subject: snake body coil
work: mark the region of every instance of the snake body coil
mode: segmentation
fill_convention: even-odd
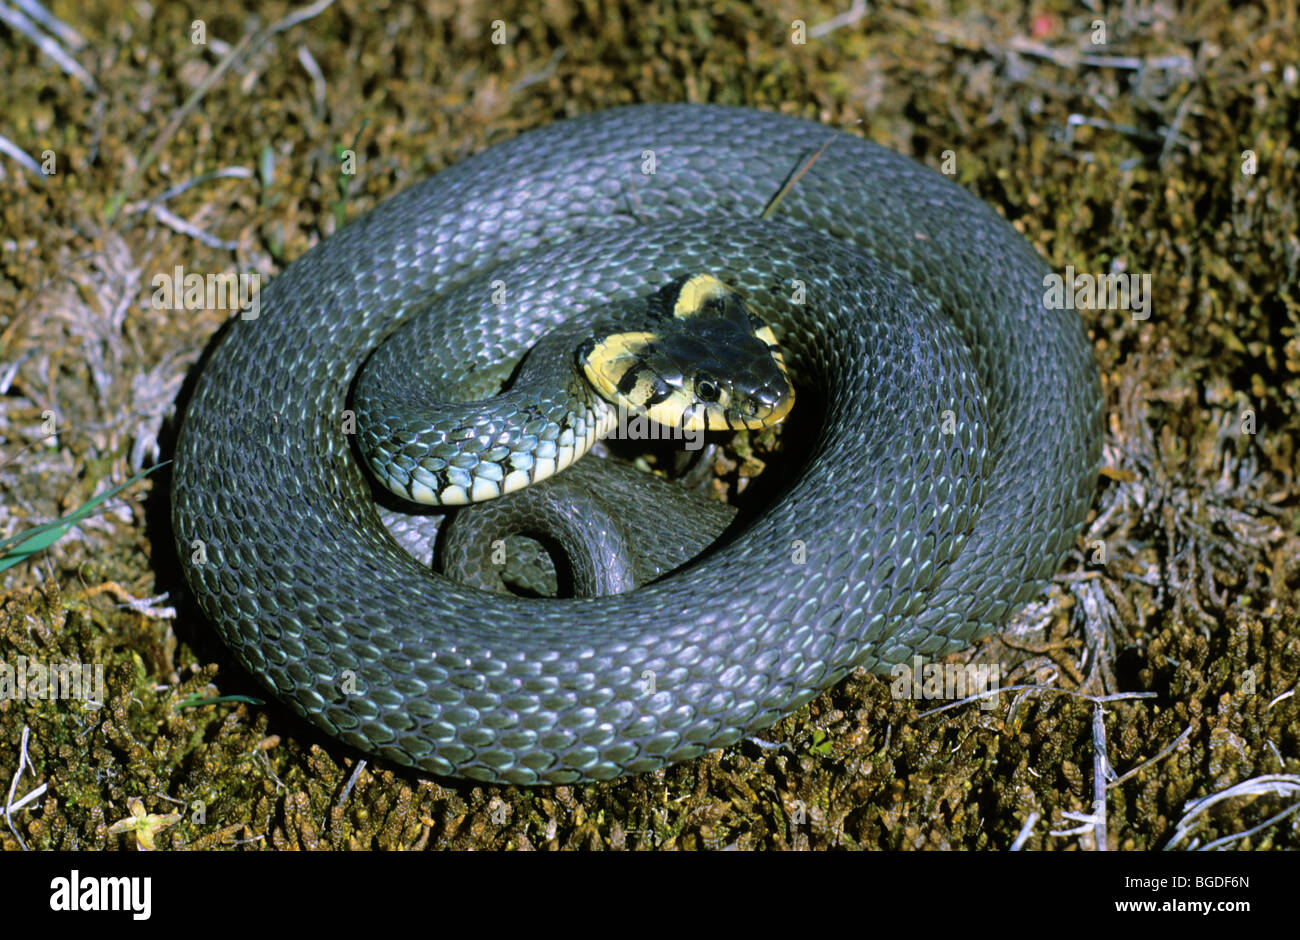
[[[788,713],[859,666],[879,670],[915,655],[942,656],[995,629],[1041,590],[1078,534],[1093,492],[1100,455],[1101,405],[1097,369],[1076,314],[1042,306],[1044,262],[1014,230],[973,196],[902,156],[810,122],[746,109],[677,105],[623,108],[550,125],[494,147],[384,202],[294,262],[263,293],[259,318],[234,323],[203,371],[177,444],[173,499],[177,543],[198,602],[243,663],[301,716],[352,746],[429,772],[520,783],[565,783],[651,770],[732,743]],[[630,593],[590,599],[538,600],[483,593],[431,573],[394,542],[380,522],[346,428],[349,388],[369,351],[408,317],[430,310],[459,338],[425,367],[464,376],[481,396],[493,394],[537,338],[558,324],[700,270],[718,275],[775,331],[799,391],[813,388],[826,409],[787,419],[821,423],[797,481],[737,538],[700,561]],[[834,139],[767,221],[758,218],[783,181],[833,134]]]

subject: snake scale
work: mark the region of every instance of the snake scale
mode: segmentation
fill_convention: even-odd
[[[430,773],[526,784],[606,779],[694,757],[771,724],[860,666],[879,672],[913,656],[940,657],[997,628],[1043,588],[1080,532],[1098,474],[1103,409],[1097,368],[1077,314],[1043,307],[1044,262],[1013,228],[968,192],[901,155],[811,122],[756,110],[695,105],[640,105],[559,121],[497,145],[412,187],[344,227],[290,265],[262,294],[260,317],[233,322],[203,368],[179,435],[173,484],[173,525],[188,580],[203,610],[244,665],[297,713],[347,745]],[[740,535],[695,563],[629,593],[597,598],[531,599],[480,592],[433,573],[396,544],[380,521],[347,424],[350,387],[366,355],[408,317],[433,309],[461,339],[435,354],[498,385],[545,331],[610,302],[640,296],[692,271],[711,271],[743,297],[777,336],[801,398],[787,421],[813,423],[812,443],[791,483]],[[831,140],[769,218],[760,218],[775,192]]]

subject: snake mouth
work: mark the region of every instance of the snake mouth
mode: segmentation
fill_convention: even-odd
[[[588,382],[605,401],[664,426],[692,432],[764,429],[786,418],[794,404],[794,392],[775,333],[752,313],[741,297],[713,275],[700,274],[673,281],[651,298],[648,328],[609,333],[584,345],[578,360]]]
[[[767,393],[762,399],[756,395],[746,398],[743,404],[733,403],[725,408],[694,402],[689,406],[675,413],[670,412],[657,419],[653,414],[650,419],[691,432],[761,430],[774,426],[786,418],[794,406],[795,394],[791,385],[775,394]]]

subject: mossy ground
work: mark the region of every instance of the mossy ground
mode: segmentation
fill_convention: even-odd
[[[1186,803],[1264,774],[1299,774],[1300,496],[1295,472],[1300,426],[1299,26],[1295,4],[1130,4],[1105,22],[1105,41],[1075,4],[872,4],[868,16],[819,30],[843,5],[713,3],[664,13],[639,5],[582,1],[406,4],[348,0],[249,48],[165,137],[164,129],[238,41],[293,11],[288,4],[51,4],[87,41],[74,57],[97,78],[94,91],[65,75],[24,36],[0,30],[0,134],[38,159],[52,151],[58,173],[39,177],[0,155],[0,439],[0,530],[7,534],[66,513],[144,464],[170,456],[178,395],[224,312],[157,310],[150,302],[156,272],[255,270],[268,275],[383,197],[502,138],[559,117],[638,100],[683,100],[760,105],[850,128],[935,166],[952,150],[959,181],[1002,210],[1059,270],[1150,273],[1155,303],[1146,321],[1121,310],[1082,310],[1102,370],[1108,417],[1106,468],[1090,528],[1048,597],[1007,634],[960,657],[1015,665],[1002,684],[1029,681],[1090,694],[1153,693],[1108,703],[1098,726],[1092,701],[1056,692],[1005,693],[990,711],[971,704],[924,717],[930,703],[893,699],[885,679],[856,675],[762,736],[682,766],[614,784],[527,790],[428,779],[373,762],[350,784],[358,756],[308,728],[275,701],[182,706],[189,696],[265,695],[226,652],[188,598],[171,545],[165,470],[39,557],[2,574],[0,660],[104,663],[104,705],[0,701],[0,778],[9,790],[26,730],[28,760],[13,797],[48,786],[0,829],[3,848],[131,848],[150,830],[158,847],[763,847],[1006,848],[1035,813],[1026,846],[1152,848],[1170,843]],[[1296,802],[1295,794],[1234,797],[1217,805],[1195,833],[1202,842],[1249,829]],[[1097,754],[1121,774],[1173,748],[1105,793],[1105,834],[1053,835],[1093,810]],[[1296,813],[1234,843],[1242,847],[1300,847]],[[205,179],[164,202],[188,232],[144,203],[170,187],[231,166],[251,172]],[[356,176],[339,176],[338,147],[356,150]],[[57,437],[42,427],[46,410],[57,416]],[[202,19],[207,45],[191,41]]]

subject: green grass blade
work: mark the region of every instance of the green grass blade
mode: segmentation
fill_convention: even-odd
[[[126,481],[91,499],[63,518],[39,525],[0,541],[0,572],[24,561],[34,554],[51,546],[75,525],[92,514],[105,502],[154,471],[171,461],[164,461],[140,472]]]

